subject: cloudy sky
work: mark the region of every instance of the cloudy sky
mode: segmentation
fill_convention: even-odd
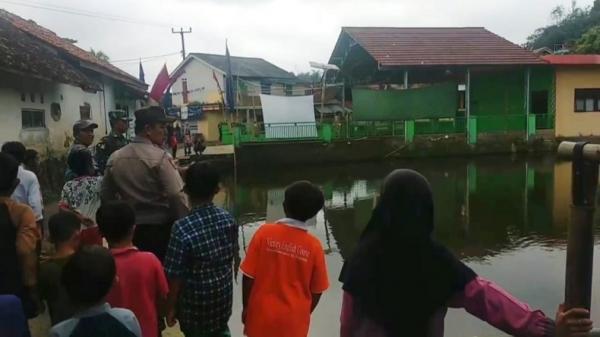
[[[76,39],[79,46],[85,49],[93,48],[104,51],[116,65],[137,77],[139,57],[144,58],[143,64],[146,74],[146,81],[151,84],[164,62],[171,71],[181,60],[180,36],[171,33],[171,27],[192,27],[193,34],[186,34],[186,52],[224,53],[226,38],[232,55],[261,57],[289,71],[298,72],[310,70],[308,61],[327,62],[342,26],[482,26],[516,43],[523,43],[529,34],[539,27],[551,23],[550,10],[560,4],[570,9],[571,0],[336,0],[78,0],[0,0],[0,7],[37,22],[61,36]],[[579,5],[588,7],[594,0],[578,0]],[[86,16],[69,14],[63,12],[85,12]],[[113,18],[103,19],[96,16]]]

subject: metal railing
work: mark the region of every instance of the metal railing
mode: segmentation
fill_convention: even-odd
[[[310,141],[321,140],[325,142],[330,142],[336,140],[352,140],[368,138],[398,137],[403,138],[409,135],[436,135],[466,134],[467,128],[467,119],[463,117],[452,117],[450,118],[422,119],[415,120],[413,124],[403,120],[383,121],[335,121],[308,123],[274,123],[236,124],[230,129],[226,125],[222,129],[222,142],[228,144],[298,141]],[[477,134],[486,133],[496,133],[527,132],[527,116],[523,114],[513,115],[485,115],[471,116],[471,120],[475,120],[475,129]],[[535,115],[536,129],[552,129],[554,125],[554,114]],[[415,128],[408,131],[407,128]]]

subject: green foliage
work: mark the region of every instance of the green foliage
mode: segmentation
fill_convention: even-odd
[[[295,76],[299,79],[305,82],[313,84],[317,84],[321,82],[322,73],[321,71],[313,70],[312,71],[299,73]]]
[[[530,48],[535,49],[546,47],[553,49],[559,46],[563,46],[570,48],[575,45],[585,32],[596,26],[600,25],[600,0],[595,0],[593,5],[585,8],[579,7],[575,1],[572,2],[571,10],[567,11],[564,7],[558,6],[551,11],[551,17],[554,22],[553,24],[537,29],[533,34],[528,37],[526,46]]]
[[[91,54],[101,61],[107,62],[111,61],[110,60],[109,56],[102,51],[101,50],[97,50],[97,51],[92,48],[91,47],[90,52]]]
[[[600,53],[600,25],[592,28],[587,31],[577,42],[575,50],[576,53],[585,54],[595,54]]]

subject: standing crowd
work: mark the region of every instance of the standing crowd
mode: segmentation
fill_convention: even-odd
[[[94,132],[98,125],[88,120],[77,121],[73,128],[75,141],[67,155],[68,167],[57,213],[50,216],[46,233],[43,229],[43,203],[37,176],[26,167],[35,167],[35,157],[19,142],[4,143],[0,156],[0,337],[29,337],[27,321],[47,309],[53,326],[48,334],[53,337],[158,337],[166,326],[178,324],[186,337],[231,337],[229,326],[233,302],[233,282],[239,269],[242,273],[242,318],[244,335],[252,337],[304,337],[308,335],[311,315],[330,284],[324,252],[320,242],[308,229],[307,222],[324,207],[324,195],[317,186],[307,181],[294,182],[286,188],[283,205],[286,217],[273,223],[263,224],[254,235],[240,266],[237,223],[228,212],[211,203],[220,186],[220,173],[208,163],[198,162],[183,170],[163,147],[171,121],[159,107],[148,107],[135,112],[135,136],[129,143],[124,135],[130,122],[127,115],[119,111],[110,113],[112,131],[93,148]],[[535,311],[492,282],[478,275],[432,238],[434,226],[434,206],[430,184],[418,172],[397,169],[385,178],[378,203],[352,257],[345,262],[339,279],[343,290],[340,337],[444,336],[444,316],[449,308],[463,308],[472,315],[513,336],[587,336],[592,328],[588,311],[578,308],[565,311],[560,308],[555,322],[540,311]],[[41,237],[45,237],[55,246],[50,257],[40,258]],[[185,135],[186,155],[192,138]]]

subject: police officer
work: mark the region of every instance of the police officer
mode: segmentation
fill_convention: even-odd
[[[164,110],[159,107],[147,107],[135,112],[135,137],[132,142],[113,154],[108,160],[102,187],[102,202],[119,199],[129,202],[135,209],[137,224],[133,242],[140,250],[152,252],[162,261],[164,257],[170,236],[170,231],[174,221],[187,215],[189,211],[187,199],[183,191],[184,184],[175,164],[172,158],[162,147],[166,137],[166,126],[173,121],[165,115]]]
[[[71,146],[67,154],[67,159],[72,151],[77,150],[84,150],[91,151],[89,147],[91,146],[94,140],[94,130],[98,128],[98,124],[97,124],[91,120],[83,119],[75,122],[73,126],[73,132],[74,142]],[[65,181],[73,180],[76,176],[68,166],[65,172]],[[94,160],[94,167],[97,171],[97,165]]]
[[[111,126],[111,132],[100,140],[95,149],[95,158],[98,165],[98,169],[101,174],[105,171],[106,164],[110,156],[114,152],[127,145],[129,142],[125,136],[129,127],[130,120],[127,112],[122,110],[109,111],[109,118]]]

